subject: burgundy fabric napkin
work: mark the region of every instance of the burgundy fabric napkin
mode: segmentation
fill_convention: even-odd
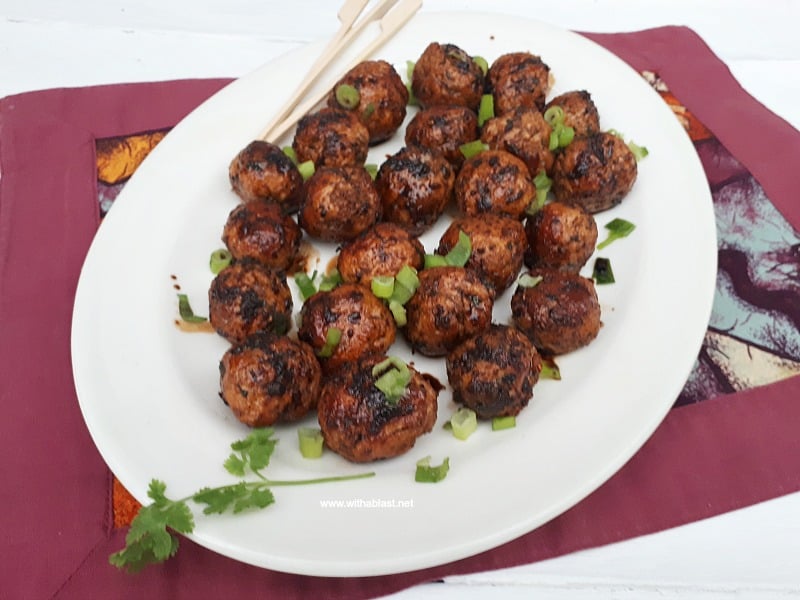
[[[170,127],[226,82],[218,80],[173,82],[45,91],[0,99],[0,400],[3,405],[0,510],[0,588],[10,597],[206,598],[252,594],[298,597],[363,598],[387,594],[414,584],[456,574],[513,566],[668,528],[800,490],[800,436],[795,435],[800,416],[800,376],[730,394],[674,408],[642,449],[614,477],[577,506],[539,529],[496,549],[453,563],[406,574],[366,578],[316,578],[275,572],[238,563],[184,540],[176,558],[132,577],[108,565],[108,554],[123,547],[125,530],[114,528],[111,510],[111,476],[92,443],[79,412],[72,381],[69,347],[72,304],[80,267],[99,221],[94,156],[96,139]],[[796,230],[800,225],[800,208],[794,194],[800,187],[800,134],[745,93],[700,38],[685,28],[668,27],[634,34],[586,35],[616,53],[636,69],[657,72],[683,104],[708,127],[722,146],[754,176],[773,205]]]

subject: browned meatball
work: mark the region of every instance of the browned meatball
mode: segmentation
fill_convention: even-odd
[[[436,252],[440,255],[446,255],[458,242],[459,232],[462,231],[469,236],[472,250],[465,267],[476,271],[491,284],[499,296],[515,280],[522,266],[526,247],[525,228],[519,220],[507,216],[488,213],[478,216],[470,216],[454,219],[441,238]]]
[[[456,105],[465,106],[477,112],[484,87],[484,76],[480,67],[469,54],[456,45],[433,42],[429,44],[415,63],[412,79],[412,90],[420,105],[424,108],[439,105]]]
[[[246,202],[257,200],[271,200],[280,203],[286,213],[296,210],[299,190],[302,184],[302,177],[291,159],[276,145],[258,140],[250,143],[235,156],[229,167],[229,177],[233,190]]]
[[[370,175],[362,166],[344,166],[342,167],[323,167],[316,170],[303,187],[301,206],[298,216],[299,225],[310,235],[325,241],[341,242],[353,239],[376,223],[380,219],[382,211],[380,198]]]
[[[465,159],[459,147],[478,138],[478,122],[476,112],[464,106],[443,106],[439,105],[421,110],[415,115],[406,128],[405,141],[407,145],[417,145],[436,150],[442,153],[449,162],[458,170]]]
[[[387,306],[364,287],[356,284],[344,283],[330,291],[318,292],[306,300],[300,312],[300,320],[298,338],[312,346],[317,355],[325,373],[331,373],[344,364],[355,361],[371,354],[381,354],[387,351],[394,341],[396,334],[396,327],[394,319]],[[321,351],[325,346],[329,329],[338,329],[341,334],[340,340],[329,356],[322,356]]]
[[[542,171],[549,172],[553,164],[554,156],[549,146],[552,129],[538,110],[529,108],[521,108],[517,110],[491,119],[484,124],[481,134],[481,140],[488,145],[491,149],[504,150],[520,158],[526,165],[532,177]]]
[[[221,397],[241,422],[252,427],[264,427],[280,422],[294,421],[303,417],[316,406],[321,383],[321,368],[310,346],[285,336],[280,336],[268,333],[258,333],[233,346],[224,354],[220,363],[220,383]]]
[[[574,273],[543,269],[530,270],[530,275],[534,277],[542,276],[542,280],[533,287],[518,287],[513,294],[511,302],[512,316],[514,324],[529,337],[539,351],[551,355],[558,355],[573,351],[587,345],[597,337],[601,324],[601,311],[593,281]]]
[[[282,272],[273,270],[253,261],[245,261],[231,264],[220,272],[212,281],[209,290],[209,321],[216,331],[232,343],[239,343],[252,334],[262,331],[270,331],[281,334],[290,330],[293,304],[290,289]]]
[[[407,313],[407,323],[404,330],[407,339],[414,350],[428,356],[442,356],[469,337],[487,327],[491,321],[494,298],[494,291],[482,281],[479,275],[473,271],[459,267],[444,266],[426,269],[419,273],[420,284],[415,293],[405,306]]]
[[[382,60],[362,61],[342,77],[334,86],[327,99],[328,107],[352,109],[368,129],[370,144],[375,144],[390,138],[400,126],[405,119],[408,100],[408,90],[399,75],[391,64]],[[354,106],[340,105],[336,95],[338,86],[343,84],[351,86],[358,92],[358,103]]]
[[[564,112],[563,125],[572,127],[576,136],[586,136],[595,134],[600,131],[599,114],[597,108],[588,92],[584,90],[577,90],[564,93],[550,100],[545,107],[545,111],[552,106],[560,106]]]
[[[345,282],[355,283],[370,287],[374,276],[395,276],[405,264],[419,271],[424,266],[425,249],[421,242],[404,228],[392,223],[383,222],[376,225],[354,240],[342,247],[338,259],[338,271]]]
[[[465,161],[456,179],[455,186],[455,197],[459,210],[466,215],[478,215],[488,213],[502,214],[521,220],[524,216],[527,208],[535,197],[536,190],[527,167],[523,161],[510,153],[502,150],[485,150]]]
[[[596,213],[613,207],[619,204],[632,188],[637,176],[637,165],[635,157],[623,140],[611,133],[602,132],[585,138],[576,138],[557,155],[552,171],[552,192],[559,201],[580,206],[590,213]]]
[[[545,104],[545,98],[551,86],[549,65],[545,64],[539,56],[526,52],[515,52],[502,55],[492,63],[487,74],[487,89],[493,94],[495,114],[500,115],[508,112],[512,112],[519,107],[535,108],[541,111]]]
[[[324,108],[319,111],[305,116],[298,123],[292,145],[299,162],[312,161],[316,168],[328,166],[363,165],[368,154],[369,146],[369,132],[354,112],[341,109]]]
[[[431,431],[436,421],[438,406],[438,389],[423,375],[410,366],[411,378],[404,395],[395,403],[390,402],[381,390],[374,386],[378,376],[372,376],[373,366],[386,357],[378,356],[362,362],[348,365],[324,383],[318,403],[318,419],[325,443],[331,450],[353,462],[365,462],[398,456],[411,449],[419,436]]]
[[[537,383],[542,366],[541,358],[532,343],[522,332],[508,326],[495,324],[468,339],[447,354],[446,369],[448,380],[453,390],[453,400],[474,410],[479,418],[486,419],[505,416],[515,416],[528,405],[533,393],[533,387]]]
[[[406,146],[390,157],[381,164],[375,182],[382,203],[384,220],[400,225],[417,235],[428,229],[443,213],[447,204],[452,197],[455,178],[453,168],[443,155],[436,151],[416,146]]]
[[[222,240],[235,260],[254,260],[274,269],[284,271],[288,270],[295,260],[299,251],[302,232],[296,222],[289,216],[284,214],[276,203],[263,201],[255,201],[238,205],[229,215],[223,230]]]
[[[556,201],[547,204],[526,220],[525,231],[529,249],[525,254],[525,263],[529,268],[540,267],[567,271],[578,272],[593,253],[599,232],[594,218],[579,206],[571,206]]]

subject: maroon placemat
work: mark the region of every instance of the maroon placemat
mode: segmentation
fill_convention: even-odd
[[[800,378],[796,377],[673,409],[645,446],[613,478],[576,507],[533,532],[496,549],[451,564],[400,575],[365,578],[317,578],[278,573],[235,562],[184,540],[176,558],[132,577],[108,566],[108,555],[123,546],[125,530],[114,528],[111,512],[111,476],[89,438],[75,398],[68,350],[72,304],[80,267],[99,221],[94,151],[96,139],[168,128],[226,82],[218,80],[173,82],[45,91],[0,100],[0,394],[3,403],[0,511],[2,591],[11,597],[42,598],[130,597],[187,598],[256,594],[284,597],[372,597],[445,576],[518,565],[687,523],[800,489],[800,440],[795,431],[800,418]],[[636,69],[656,72],[686,107],[703,122],[727,151],[753,175],[772,203],[793,227],[800,227],[800,210],[794,194],[800,187],[800,134],[741,90],[726,68],[697,36],[685,28],[671,27],[629,34],[587,35],[623,58]]]

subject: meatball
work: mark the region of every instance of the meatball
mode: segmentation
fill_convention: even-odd
[[[487,89],[493,95],[495,114],[499,115],[512,112],[519,107],[535,108],[541,111],[545,104],[546,96],[551,87],[550,68],[539,56],[526,52],[515,52],[502,55],[492,63],[487,74]]]
[[[402,397],[393,404],[374,384],[378,376],[372,374],[373,367],[385,357],[379,356],[358,363],[350,364],[326,381],[322,388],[318,404],[318,418],[325,444],[334,452],[353,462],[365,462],[402,455],[413,447],[418,437],[431,431],[437,419],[438,401],[438,389],[423,375],[410,366],[411,378]]]
[[[222,240],[236,261],[253,260],[273,269],[288,271],[298,255],[302,236],[302,232],[296,222],[289,216],[284,214],[278,204],[271,202],[255,201],[238,205],[229,215],[223,230]]]
[[[299,224],[309,235],[325,241],[342,242],[353,239],[376,223],[380,219],[382,211],[380,198],[370,175],[362,166],[344,166],[318,168],[304,185],[298,220]]]
[[[455,177],[453,168],[443,155],[436,151],[416,146],[406,146],[390,157],[381,164],[375,182],[382,204],[384,220],[403,226],[416,236],[426,230],[438,220],[452,196]]]
[[[396,325],[391,313],[385,304],[364,287],[356,284],[344,283],[330,291],[318,292],[306,300],[300,312],[300,322],[298,332],[298,338],[312,346],[318,357],[324,373],[329,374],[343,365],[372,354],[381,354],[387,351],[394,341],[396,334]],[[341,335],[339,342],[328,355],[322,355],[330,329],[338,329]]]
[[[284,274],[252,261],[235,262],[225,268],[212,280],[209,290],[209,321],[216,331],[232,343],[239,343],[249,336],[260,331],[269,331],[281,334],[290,330],[293,304],[291,292]]]
[[[575,139],[557,155],[552,171],[552,192],[559,201],[580,206],[590,213],[596,213],[613,207],[619,204],[632,188],[637,176],[637,165],[635,157],[624,141],[615,135],[607,132],[602,132],[591,136]]]
[[[421,107],[426,108],[438,105],[460,105],[477,111],[484,89],[484,76],[480,67],[467,52],[455,45],[434,42],[429,44],[415,63],[412,78],[412,90]]]
[[[299,162],[311,160],[317,168],[328,166],[363,165],[368,155],[369,143],[369,131],[355,113],[342,109],[324,108],[319,111],[305,116],[298,123],[292,145]]]
[[[464,214],[473,216],[488,213],[503,214],[521,220],[524,216],[526,210],[536,195],[536,190],[527,167],[522,160],[503,150],[485,150],[465,161],[455,181],[455,197],[458,208]]]
[[[417,145],[436,150],[442,153],[449,162],[457,169],[463,164],[464,156],[460,149],[461,145],[478,139],[478,121],[476,113],[467,107],[451,105],[452,106],[435,106],[421,110],[415,115],[406,128],[405,135],[405,142],[409,145]]]
[[[588,91],[582,90],[565,92],[551,100],[545,105],[545,111],[552,106],[560,106],[564,112],[563,125],[572,127],[576,136],[588,136],[600,132],[599,113]]]
[[[494,291],[482,281],[479,275],[473,271],[459,267],[443,266],[423,270],[419,274],[419,287],[405,306],[407,313],[407,323],[404,330],[406,338],[414,350],[428,356],[442,356],[466,339],[487,327],[491,321],[494,298]]]
[[[220,363],[220,392],[223,400],[241,422],[252,427],[264,427],[280,422],[294,421],[303,417],[316,406],[321,383],[321,368],[310,346],[287,337],[263,332],[249,337],[242,342],[231,347],[223,356]]]
[[[421,242],[404,228],[392,223],[383,222],[377,224],[357,238],[343,246],[338,256],[338,271],[345,282],[355,283],[370,287],[374,276],[395,276],[405,264],[419,271],[424,265],[425,249]]]
[[[502,294],[514,281],[522,267],[526,245],[525,228],[519,220],[507,216],[488,213],[478,216],[470,216],[454,219],[440,239],[437,254],[445,255],[458,243],[459,233],[461,230],[470,237],[472,251],[465,267],[476,271],[493,286],[497,295]]]
[[[525,257],[525,264],[531,268],[540,267],[567,271],[578,272],[593,253],[598,235],[598,230],[594,218],[579,206],[571,206],[555,201],[544,205],[544,207],[528,218],[525,225],[525,231],[528,247]]]
[[[336,83],[328,97],[327,103],[329,107],[352,109],[368,130],[370,144],[375,144],[386,140],[391,137],[404,121],[409,94],[408,90],[399,75],[391,64],[381,59],[371,61],[364,61],[355,66]],[[342,84],[352,86],[358,93],[358,100],[355,106],[342,105],[337,98],[337,88]]]
[[[597,336],[601,325],[601,311],[593,281],[574,273],[543,269],[530,270],[530,276],[543,278],[539,283],[531,287],[518,286],[511,299],[512,318],[515,325],[528,336],[539,351],[551,355],[558,355],[570,352],[587,345]]]
[[[234,192],[245,202],[257,200],[271,200],[280,204],[287,213],[297,209],[298,195],[302,182],[302,177],[293,162],[278,146],[261,140],[252,142],[239,152],[229,165],[229,179]]]
[[[532,343],[523,333],[509,326],[493,324],[488,328],[468,339],[447,354],[446,369],[448,380],[453,390],[453,400],[472,409],[482,419],[516,415],[528,405],[533,393],[533,387],[537,383],[542,366],[541,358]]]
[[[538,110],[529,108],[521,108],[517,110],[491,119],[484,124],[481,134],[481,140],[488,145],[491,149],[504,150],[520,158],[526,165],[532,177],[542,171],[549,172],[553,164],[554,156],[549,147],[552,129]]]

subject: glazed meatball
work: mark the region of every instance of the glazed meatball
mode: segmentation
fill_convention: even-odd
[[[376,223],[380,219],[382,211],[380,198],[370,175],[362,166],[344,166],[342,167],[323,167],[316,170],[303,187],[301,206],[298,216],[299,225],[310,235],[324,241],[343,242],[353,239]]]
[[[222,240],[236,261],[253,260],[273,269],[287,271],[294,262],[299,251],[302,232],[296,222],[289,216],[284,214],[277,203],[263,201],[255,201],[238,205],[229,215],[223,230]]]
[[[404,331],[406,338],[414,350],[428,356],[442,356],[469,337],[487,327],[491,321],[494,298],[494,290],[483,282],[478,274],[473,271],[459,267],[443,266],[423,270],[419,274],[419,287],[406,305],[407,321]]]
[[[283,273],[273,270],[253,261],[245,261],[231,264],[220,272],[212,281],[209,290],[209,321],[216,331],[232,343],[239,343],[252,334],[262,331],[269,331],[281,334],[290,330],[293,303],[290,289]]]
[[[328,106],[334,108],[343,108],[353,110],[368,130],[370,144],[375,144],[386,140],[391,137],[404,121],[408,99],[408,90],[400,77],[391,64],[382,60],[362,61],[342,77],[334,86],[327,100]],[[342,105],[337,98],[337,88],[342,84],[352,86],[358,93],[358,100],[355,106]]]
[[[223,400],[241,422],[252,427],[264,427],[280,422],[294,421],[303,417],[316,406],[321,383],[321,368],[310,346],[287,337],[263,332],[249,337],[242,342],[233,346],[224,354],[220,363],[220,392]]]
[[[465,160],[459,146],[478,139],[478,121],[476,113],[472,110],[463,106],[434,106],[420,111],[415,115],[406,128],[405,137],[406,144],[421,146],[440,151],[457,170]]]
[[[576,136],[588,136],[600,132],[599,113],[588,91],[578,90],[564,93],[550,100],[545,107],[545,111],[552,106],[560,106],[564,112],[563,125],[572,127]]]
[[[526,245],[525,228],[519,220],[507,216],[488,213],[478,216],[468,216],[454,219],[441,238],[436,252],[440,255],[446,255],[458,242],[459,232],[462,231],[469,236],[472,250],[465,267],[476,271],[493,286],[497,295],[502,294],[514,281],[522,267]]]
[[[381,164],[375,182],[382,204],[384,220],[403,226],[413,234],[418,235],[435,223],[444,211],[446,206],[452,197],[455,178],[453,168],[443,155],[436,151],[416,146],[406,146],[390,157]]]
[[[549,146],[552,129],[538,110],[529,108],[521,108],[517,110],[491,119],[484,124],[481,134],[481,140],[492,149],[499,150],[504,150],[520,158],[526,165],[532,177],[542,171],[549,172],[553,164],[554,156]]]
[[[344,364],[355,361],[371,354],[381,354],[387,351],[394,341],[396,334],[396,327],[394,319],[387,306],[364,287],[356,284],[344,283],[330,291],[318,292],[306,300],[300,312],[300,322],[297,337],[311,346],[319,358],[324,373],[329,374]],[[338,329],[341,334],[340,340],[328,357],[321,354],[325,346],[328,332],[332,328]]]
[[[518,286],[511,299],[512,318],[515,325],[528,336],[539,351],[549,355],[558,355],[573,351],[590,343],[598,334],[601,324],[601,311],[593,281],[574,273],[542,269],[533,269],[529,274],[534,277],[542,277],[541,281],[533,287]]]
[[[495,114],[500,115],[513,111],[520,107],[534,108],[541,111],[545,104],[546,96],[551,86],[549,66],[543,62],[539,56],[526,52],[517,52],[501,55],[492,63],[487,74],[487,89],[493,95]]]
[[[456,179],[455,186],[455,197],[458,208],[464,214],[473,216],[488,213],[502,214],[521,220],[524,216],[527,208],[535,197],[536,190],[527,167],[522,160],[503,150],[485,150],[465,161]]]
[[[619,204],[632,188],[637,176],[637,163],[634,155],[622,139],[611,133],[602,132],[591,136],[575,139],[557,155],[552,171],[552,192],[559,201],[580,206],[590,213],[596,213],[613,207]]]
[[[362,362],[348,365],[323,384],[318,404],[318,419],[326,446],[336,453],[353,462],[365,462],[398,456],[411,449],[419,436],[431,431],[436,421],[438,405],[438,387],[433,385],[429,379],[410,366],[411,378],[402,397],[393,404],[374,384],[380,374],[372,375],[373,366],[386,357],[378,356]]]
[[[523,333],[509,326],[495,324],[468,339],[447,354],[446,369],[448,380],[453,390],[453,400],[472,409],[482,419],[516,415],[528,405],[533,393],[533,387],[537,383],[542,366],[541,358],[532,343]]]
[[[525,264],[531,268],[540,267],[567,271],[578,272],[593,253],[599,232],[594,218],[579,206],[572,206],[557,202],[550,202],[526,220],[525,232],[529,248],[525,254]]]
[[[369,131],[354,112],[340,109],[324,108],[319,111],[305,116],[298,123],[292,145],[299,162],[312,161],[316,168],[328,166],[363,165],[368,154],[369,144]]]
[[[369,288],[374,276],[395,276],[405,264],[419,271],[424,267],[425,250],[421,242],[404,228],[392,223],[383,222],[376,225],[351,242],[343,246],[338,256],[338,271],[345,282],[360,284]]]
[[[297,209],[298,194],[302,183],[302,177],[291,159],[276,145],[258,140],[252,142],[239,152],[229,165],[229,180],[234,191],[245,202],[257,200],[271,200],[280,204],[287,213]]]
[[[477,111],[484,89],[484,76],[480,67],[469,54],[456,45],[433,42],[429,44],[415,63],[412,78],[412,90],[421,107],[425,108],[438,105],[460,105]]]

